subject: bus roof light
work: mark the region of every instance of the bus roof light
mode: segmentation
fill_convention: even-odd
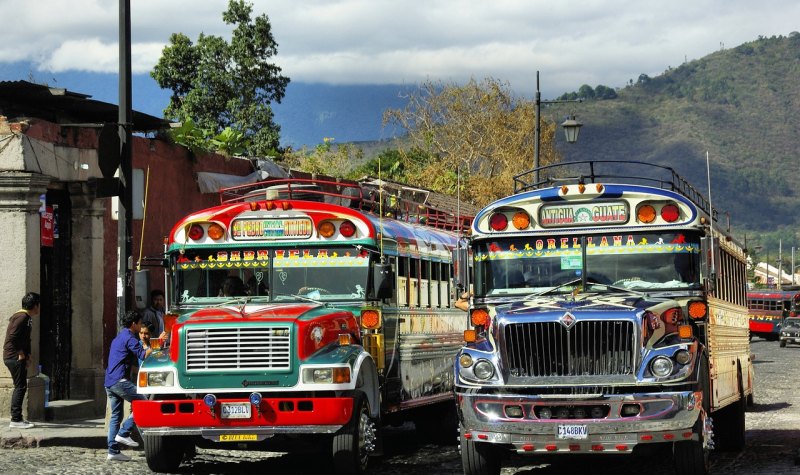
[[[188,237],[195,241],[201,240],[204,235],[204,231],[201,225],[195,223],[190,226],[188,233]]]
[[[280,201],[281,208],[285,211],[291,209],[291,203],[290,203],[286,201],[282,201],[281,203]]]
[[[208,235],[211,239],[216,240],[223,238],[225,234],[225,230],[220,224],[216,223],[211,223],[208,228]]]
[[[272,201],[266,201],[264,204],[266,210],[271,211],[275,209],[275,203]]]
[[[648,204],[646,204],[639,207],[637,211],[637,218],[639,222],[646,223],[652,223],[656,217],[656,213],[654,207]]]
[[[259,206],[259,203],[255,201],[251,201],[253,202],[250,202],[250,209],[251,211],[255,211],[258,210]]]
[[[345,237],[350,238],[355,234],[356,230],[355,226],[350,220],[345,220],[340,224],[339,228],[339,232]]]
[[[335,227],[333,223],[329,221],[324,221],[319,224],[318,229],[319,235],[325,238],[328,238],[333,236],[335,232]]]
[[[664,221],[671,223],[677,221],[679,217],[680,213],[679,212],[679,208],[674,204],[667,204],[661,208],[661,216]]]
[[[512,223],[517,230],[523,230],[528,228],[530,224],[530,217],[528,213],[524,211],[519,211],[514,214],[512,218]]]
[[[491,229],[495,231],[502,231],[506,229],[508,224],[508,219],[504,213],[495,213],[490,217],[489,224]]]

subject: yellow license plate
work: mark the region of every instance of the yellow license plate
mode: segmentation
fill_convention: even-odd
[[[222,434],[218,436],[220,442],[230,442],[253,441],[259,440],[256,434]]]

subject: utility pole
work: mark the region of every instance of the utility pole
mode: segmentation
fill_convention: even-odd
[[[118,130],[120,145],[119,186],[118,229],[118,270],[116,290],[118,320],[131,306],[132,300],[130,263],[130,258],[132,254],[132,153],[131,149],[132,133],[132,120],[131,55],[130,0],[119,0],[119,85]]]

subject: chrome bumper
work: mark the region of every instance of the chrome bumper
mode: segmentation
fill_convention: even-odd
[[[587,398],[561,396],[557,397],[481,394],[476,391],[459,388],[456,393],[460,411],[462,430],[465,437],[474,441],[508,445],[519,453],[553,453],[588,452],[629,453],[639,444],[693,440],[698,440],[698,435],[691,430],[702,413],[701,393],[688,392],[644,393]],[[602,418],[566,419],[539,419],[535,414],[536,407],[608,407],[608,414]],[[558,435],[559,426],[585,426],[586,434],[576,438],[566,438]],[[622,417],[621,412],[622,405],[639,405],[641,413],[632,417]],[[508,417],[507,407],[514,407],[517,413],[521,407],[522,416],[515,418]]]

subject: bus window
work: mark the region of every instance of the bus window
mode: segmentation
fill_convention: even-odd
[[[436,262],[432,262],[430,265],[430,297],[431,299],[430,306],[435,308],[440,306],[440,263]]]
[[[431,261],[420,261],[420,307],[430,307],[430,269]]]
[[[409,284],[410,282],[409,291],[409,307],[419,307],[419,259],[413,258],[409,258]]]
[[[400,256],[397,259],[397,302],[398,306],[408,306],[408,291],[409,281],[408,258]]]

